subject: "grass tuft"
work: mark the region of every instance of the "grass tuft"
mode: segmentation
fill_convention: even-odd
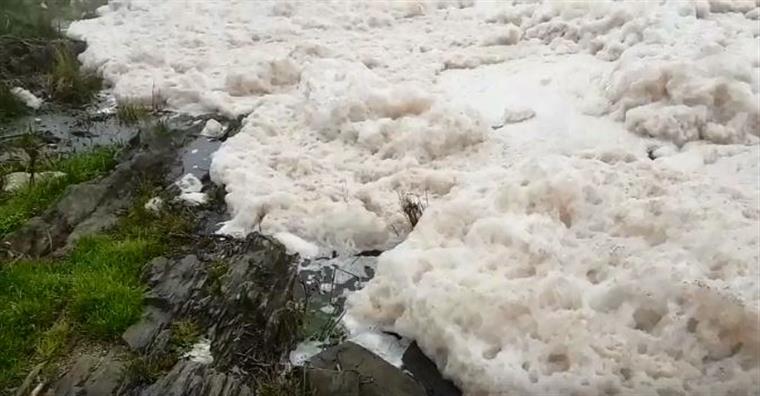
[[[101,77],[90,72],[85,72],[80,69],[80,65],[68,47],[61,46],[56,49],[53,68],[49,77],[49,90],[52,97],[58,101],[75,105],[83,105],[90,101],[102,87],[102,81]]]
[[[125,125],[133,125],[148,118],[151,114],[151,109],[136,102],[130,101],[126,101],[118,105],[116,113],[119,122]]]
[[[424,203],[419,196],[412,194],[399,194],[399,201],[401,208],[401,210],[409,223],[412,229],[416,226],[422,216],[427,205],[427,197]]]

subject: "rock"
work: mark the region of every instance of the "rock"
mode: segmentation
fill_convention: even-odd
[[[86,354],[79,357],[73,365],[52,387],[47,393],[48,395],[63,396],[74,396],[80,393],[81,387],[89,376],[91,371],[95,368],[98,362],[98,357]]]
[[[218,138],[224,135],[224,128],[222,124],[217,121],[213,119],[209,119],[206,123],[205,126],[201,132],[201,135],[212,138]]]
[[[760,7],[757,7],[745,13],[745,17],[749,19],[756,20],[760,19]]]
[[[314,396],[357,396],[361,395],[360,390],[361,377],[357,371],[351,370],[339,371],[314,368],[307,370],[307,380],[311,389],[314,389]]]
[[[422,352],[416,342],[411,343],[405,352],[402,359],[404,370],[408,371],[419,383],[425,387],[428,395],[443,396],[462,396],[461,392],[451,381],[444,379],[433,362]]]
[[[14,191],[19,189],[28,184],[31,176],[30,173],[24,172],[13,172],[4,176],[3,189],[5,191]],[[40,181],[67,176],[66,173],[54,171],[47,171],[43,172],[39,172],[35,174],[35,181]]]
[[[176,314],[183,314],[193,309],[189,302],[200,299],[206,280],[205,267],[195,255],[188,255],[176,261],[170,261],[162,257],[153,259],[148,265],[147,282],[151,287],[146,299],[152,304],[170,310]]]
[[[43,394],[50,396],[91,396],[112,395],[116,393],[122,381],[125,365],[116,353],[111,352],[103,356],[96,353],[82,355],[78,357],[73,365],[54,383]]]
[[[115,354],[109,353],[100,363],[97,369],[93,371],[83,386],[83,395],[113,395],[121,383],[125,367],[125,364],[117,358]]]
[[[67,224],[74,226],[82,221],[97,208],[108,192],[109,186],[104,183],[100,183],[97,181],[93,181],[76,185],[70,186],[65,193],[63,197],[55,207],[59,215],[63,217]]]
[[[169,372],[155,383],[139,392],[140,396],[253,396],[254,392],[238,375],[221,373],[207,365],[186,360],[181,360]]]
[[[220,295],[213,300],[211,310],[214,314],[215,329],[212,339],[211,349],[216,363],[222,367],[236,365],[244,369],[259,370],[261,361],[277,363],[297,344],[297,329],[300,325],[302,317],[297,304],[304,297],[297,276],[297,267],[294,263],[295,256],[288,255],[285,247],[271,238],[252,233],[243,241],[236,241],[230,248],[227,273],[220,279]],[[240,355],[239,351],[256,351]]]
[[[140,321],[131,326],[123,333],[122,338],[133,350],[145,352],[160,332],[170,323],[171,317],[170,313],[160,308],[153,306],[148,306],[145,311]]]
[[[109,200],[101,205],[85,219],[78,223],[70,233],[66,240],[66,245],[71,246],[82,237],[88,235],[104,231],[114,226],[118,223],[118,213],[123,210],[127,209],[130,204],[130,200],[124,197]]]
[[[381,358],[357,344],[349,341],[329,348],[310,359],[306,372],[308,383],[315,391],[315,396],[383,396],[387,395],[402,396],[427,396],[426,390],[400,369],[393,366]],[[360,377],[358,391],[353,388],[351,375],[343,374],[347,371],[353,371]],[[337,388],[347,393],[334,393]]]
[[[61,219],[54,219],[47,222],[42,216],[38,216],[31,219],[23,226],[15,232],[5,237],[0,245],[0,260],[4,256],[11,258],[15,257],[26,256],[39,257],[48,253],[65,242],[65,237],[67,229],[65,222]]]

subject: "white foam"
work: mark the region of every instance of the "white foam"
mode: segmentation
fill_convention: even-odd
[[[191,350],[185,353],[182,357],[189,358],[191,361],[207,365],[213,363],[213,356],[210,349],[210,342],[207,338],[202,338],[192,346]]]
[[[26,106],[36,110],[39,109],[43,102],[43,100],[37,97],[29,91],[23,88],[19,87],[15,87],[10,92],[20,100],[23,101]]]
[[[139,1],[121,0],[101,9],[101,18],[74,23],[68,33],[88,40],[88,50],[80,57],[87,67],[97,68],[113,83],[116,96],[149,99],[159,92],[172,109],[193,113],[219,112],[227,116],[246,115],[241,130],[214,153],[211,180],[225,186],[231,217],[221,231],[240,236],[253,230],[298,237],[290,249],[351,252],[387,248],[368,287],[349,299],[356,338],[370,328],[365,345],[389,348],[372,336],[388,330],[412,339],[468,394],[743,394],[758,388],[758,234],[760,175],[758,168],[758,25],[753,18],[757,1],[674,1],[652,2],[586,1],[508,2],[365,2]],[[400,210],[399,196],[416,195],[428,207],[414,231]],[[503,125],[505,109],[530,109],[536,114],[527,121]]]
[[[180,193],[177,198],[189,205],[193,206],[207,203],[208,197],[205,193],[201,192],[203,185],[202,183],[195,175],[188,173],[175,183],[180,189]]]

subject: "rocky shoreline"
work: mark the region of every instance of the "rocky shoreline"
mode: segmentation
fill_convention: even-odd
[[[313,357],[303,367],[292,367],[287,356],[305,336],[304,331],[308,301],[317,299],[326,292],[314,285],[314,271],[298,271],[309,266],[273,238],[256,233],[237,239],[213,234],[214,227],[226,214],[217,186],[210,185],[207,174],[188,159],[188,147],[196,147],[209,139],[198,135],[203,123],[185,116],[174,116],[166,119],[169,134],[157,134],[153,128],[143,128],[131,142],[114,171],[106,177],[70,187],[57,204],[2,240],[5,259],[64,255],[84,235],[107,230],[132,203],[139,183],[147,176],[163,175],[164,195],[170,204],[179,192],[174,180],[192,169],[206,183],[202,191],[211,196],[209,204],[184,209],[193,212],[195,232],[182,237],[185,242],[174,250],[176,255],[156,257],[144,266],[143,278],[147,287],[143,318],[128,328],[117,342],[92,348],[78,347],[75,356],[52,378],[42,376],[37,368],[31,371],[22,385],[15,391],[15,395],[283,395],[296,389],[301,394],[324,395],[458,395],[460,391],[440,377],[433,364],[413,345],[406,351],[403,367],[395,367],[356,343],[335,339],[336,344]],[[180,353],[173,344],[178,323],[194,323],[197,328],[192,345],[186,345]]]

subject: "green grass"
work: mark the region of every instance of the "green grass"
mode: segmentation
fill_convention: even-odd
[[[0,3],[0,35],[11,35],[26,38],[51,38],[59,36],[59,32],[53,25],[51,10],[43,8],[38,0],[2,0]],[[56,4],[56,0],[52,2]]]
[[[54,261],[39,260],[0,264],[0,358],[0,391],[19,384],[28,370],[39,361],[53,364],[65,354],[77,340],[113,341],[119,337],[127,327],[139,319],[142,311],[144,288],[140,276],[143,266],[152,258],[165,253],[172,248],[172,233],[183,233],[188,231],[191,223],[186,212],[164,211],[155,216],[142,207],[151,195],[146,192],[137,199],[134,206],[120,221],[119,225],[112,231],[82,238],[68,256]],[[174,328],[177,347],[184,346],[199,333],[192,323],[180,323]]]
[[[72,53],[67,47],[63,46],[56,49],[54,62],[49,79],[49,90],[52,97],[58,101],[75,105],[80,105],[88,103],[102,87],[102,78],[95,74],[81,70],[80,65]]]
[[[15,230],[28,219],[41,213],[61,197],[67,186],[89,180],[105,173],[114,167],[116,163],[115,154],[117,149],[111,148],[97,148],[87,152],[78,153],[65,158],[51,161],[36,171],[53,170],[64,172],[67,176],[37,181],[32,185],[28,185],[12,193],[0,193],[0,238]],[[8,171],[19,170],[9,166]]]

